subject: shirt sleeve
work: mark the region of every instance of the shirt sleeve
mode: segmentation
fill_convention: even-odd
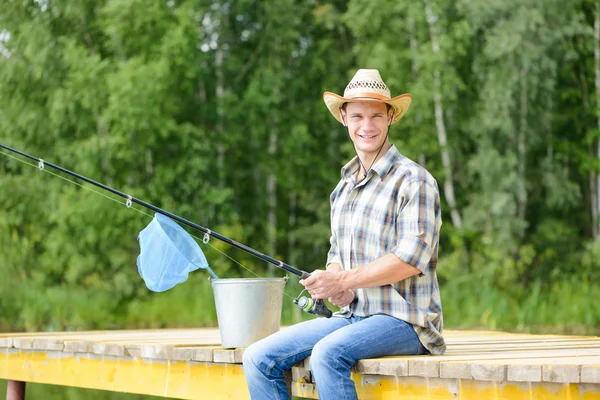
[[[441,214],[439,194],[436,186],[424,181],[414,181],[407,184],[401,193],[396,223],[398,237],[396,245],[391,252],[403,261],[420,270],[419,276],[423,276],[426,271],[433,254],[434,249],[437,245],[441,223]]]
[[[330,242],[331,246],[329,251],[328,253],[326,266],[332,263],[338,263],[341,267],[342,263],[341,257],[339,253],[339,249],[337,244],[337,240],[334,234],[331,235]]]

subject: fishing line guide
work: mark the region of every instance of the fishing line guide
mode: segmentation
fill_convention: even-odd
[[[179,222],[204,233],[203,243],[207,244],[211,236],[273,265],[297,276],[301,279],[305,279],[309,277],[310,273],[300,270],[238,242],[178,216],[172,213],[98,182],[54,164],[20,151],[4,145],[0,143],[0,148],[10,151],[19,155],[37,162],[39,170],[43,171],[46,166],[50,167],[117,195],[126,199],[126,208],[131,208],[132,204],[135,203]],[[293,301],[302,311],[323,317],[330,318],[332,313],[321,299],[315,300],[309,297],[301,296],[304,291]]]

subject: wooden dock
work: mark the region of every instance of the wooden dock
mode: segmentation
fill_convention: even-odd
[[[10,380],[9,389],[18,394],[25,382],[32,382],[187,399],[249,399],[241,363],[243,349],[224,349],[219,346],[220,338],[218,329],[178,329],[174,330],[143,330],[0,334],[0,379]],[[442,356],[424,356],[390,357],[360,360],[352,376],[361,399],[511,399],[554,399],[585,400],[600,399],[600,337],[516,334],[487,331],[444,331],[448,346],[447,353]],[[301,397],[318,398],[306,360],[293,368],[291,388],[293,394]]]

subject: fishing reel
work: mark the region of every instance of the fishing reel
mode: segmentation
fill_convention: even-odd
[[[296,304],[302,311],[322,317],[329,318],[332,316],[332,313],[327,307],[322,299],[314,300],[310,297],[305,296],[301,296],[306,289],[299,294],[297,298],[292,301]]]

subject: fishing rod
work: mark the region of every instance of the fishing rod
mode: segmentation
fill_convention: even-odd
[[[126,205],[129,209],[133,202],[168,217],[226,243],[273,265],[297,276],[301,279],[305,279],[309,277],[310,273],[293,267],[281,261],[264,254],[256,250],[220,234],[176,215],[130,195],[124,193],[57,165],[4,145],[0,143],[0,148],[10,151],[37,162],[39,170],[43,170],[47,166],[86,182],[126,199]],[[293,301],[299,308],[306,312],[329,318],[333,314],[321,299],[315,300],[303,296],[299,296]]]

